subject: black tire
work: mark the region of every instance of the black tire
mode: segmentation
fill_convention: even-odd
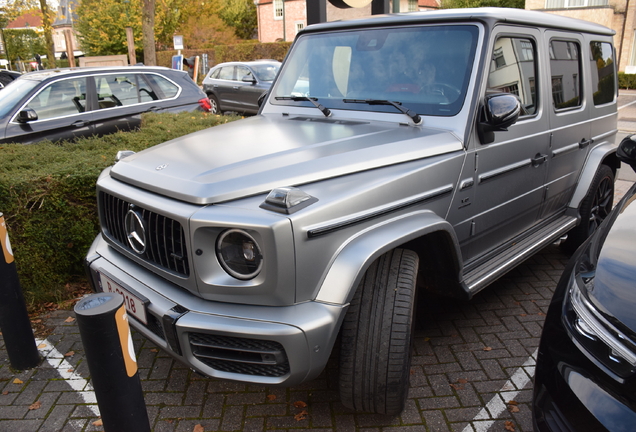
[[[419,259],[415,252],[402,249],[395,249],[378,258],[366,272],[350,305],[342,326],[341,338],[339,391],[341,400],[344,405],[355,410],[391,415],[398,415],[404,408],[409,386],[410,369],[415,303],[416,283]]]
[[[579,225],[568,233],[568,237],[563,247],[572,254],[598,227],[607,216],[613,207],[614,191],[614,174],[612,170],[608,165],[601,164],[591,184],[587,194],[581,203],[579,211],[581,217],[581,221]]]
[[[209,97],[211,105],[211,110],[210,110],[212,114],[222,114],[222,112],[220,109],[219,101],[218,101],[217,97],[212,94],[209,94]]]

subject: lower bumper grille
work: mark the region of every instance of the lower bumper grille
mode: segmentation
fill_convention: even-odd
[[[273,341],[222,336],[199,333],[189,333],[189,340],[193,354],[199,360],[213,369],[225,372],[256,376],[279,377],[289,373],[290,367],[284,348],[280,343]]]

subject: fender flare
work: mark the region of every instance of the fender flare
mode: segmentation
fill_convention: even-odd
[[[427,234],[439,231],[445,231],[451,238],[457,258],[461,256],[458,242],[452,226],[444,219],[429,210],[423,210],[403,215],[381,222],[358,233],[347,240],[334,256],[327,271],[320,284],[315,300],[321,302],[339,305],[344,305],[350,302],[361,279],[366,271],[375,260],[386,252]],[[461,268],[461,259],[457,263]]]
[[[608,156],[616,153],[617,146],[614,143],[606,142],[595,147],[591,150],[581,174],[575,191],[568,205],[569,208],[578,209],[582,201],[585,197],[593,180],[598,168]],[[609,166],[615,171],[618,167],[615,162]]]

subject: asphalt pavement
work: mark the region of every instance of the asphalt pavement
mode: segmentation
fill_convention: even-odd
[[[279,388],[203,378],[174,360],[134,332],[133,338],[148,415],[154,432],[252,431],[399,432],[414,431],[441,432],[532,431],[530,407],[535,358],[544,318],[554,289],[568,258],[557,246],[550,246],[531,258],[468,302],[430,297],[419,313],[411,375],[411,387],[405,412],[396,417],[356,413],[339,404],[337,390],[337,351],[333,354],[325,371],[315,380],[294,388]],[[0,432],[70,432],[103,430],[74,314],[68,310],[58,310],[37,318],[53,332],[36,342],[44,360],[36,369],[16,372],[10,368],[4,342],[0,336]],[[619,122],[620,138],[636,131],[636,92],[621,92],[619,99]],[[620,170],[616,186],[617,200],[636,180],[636,175],[628,168]]]

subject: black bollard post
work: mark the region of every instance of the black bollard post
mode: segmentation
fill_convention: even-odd
[[[97,293],[86,297],[76,304],[74,308],[86,357],[105,432],[150,432],[150,426],[140,380],[137,371],[137,364],[122,296],[114,293]]]
[[[10,363],[13,368],[20,370],[32,368],[39,364],[40,359],[31,325],[29,319],[23,294],[20,285],[16,267],[3,214],[0,212],[0,241],[2,251],[0,261],[0,325]]]

